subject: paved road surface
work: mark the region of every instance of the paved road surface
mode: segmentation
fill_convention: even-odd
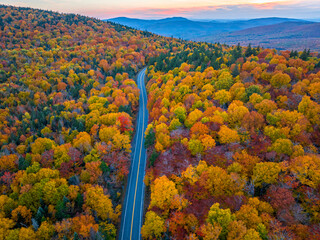
[[[143,209],[144,195],[144,188],[145,188],[143,180],[145,175],[146,157],[146,151],[144,147],[144,133],[146,129],[148,120],[147,101],[147,97],[144,80],[145,76],[146,68],[140,71],[137,78],[138,86],[140,90],[139,110],[137,122],[137,127],[135,136],[133,142],[131,167],[128,179],[125,201],[123,206],[121,223],[121,227],[119,237],[120,240],[137,240],[141,239],[141,233]]]

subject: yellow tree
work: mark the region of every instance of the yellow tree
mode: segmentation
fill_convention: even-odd
[[[53,140],[46,138],[37,138],[33,144],[31,145],[31,149],[32,153],[37,154],[42,154],[44,151],[52,149],[55,145],[55,142]]]
[[[237,220],[240,220],[245,224],[248,229],[253,228],[255,229],[258,225],[258,224],[262,223],[262,220],[260,216],[259,218],[259,214],[257,210],[253,207],[245,204],[241,206],[240,210],[235,213]]]
[[[266,116],[268,113],[272,112],[272,111],[277,109],[277,105],[274,101],[266,99],[265,99],[259,103],[255,104],[254,106],[258,111],[261,114]]]
[[[208,213],[208,215],[207,222],[213,225],[218,224],[220,225],[222,229],[220,235],[218,236],[222,239],[225,239],[228,231],[228,226],[231,222],[235,220],[235,216],[231,213],[230,209],[221,209],[219,203],[216,203],[212,205]]]
[[[243,221],[239,220],[240,221],[233,221],[229,224],[227,229],[228,231],[227,240],[242,240],[245,235],[247,231],[247,229]]]
[[[309,186],[313,188],[317,188],[320,183],[320,157],[317,155],[312,155],[314,154],[310,155],[302,156],[297,157],[291,162],[289,167],[292,173],[297,176],[301,183]]]
[[[281,167],[279,163],[271,162],[259,162],[261,163],[257,163],[253,170],[253,174],[252,178],[254,182],[256,187],[258,187],[262,186],[263,183],[269,184],[273,184],[277,182],[279,175],[279,174],[281,171]]]
[[[225,144],[231,143],[240,142],[240,137],[237,132],[238,131],[229,128],[225,125],[222,125],[218,133],[220,143]]]
[[[280,154],[286,154],[290,156],[293,152],[293,143],[288,139],[278,139],[275,141],[276,142],[272,144],[271,149],[276,152]]]
[[[200,229],[201,232],[203,237],[203,240],[218,240],[222,230],[222,226],[221,228],[220,224],[216,223],[213,226],[211,223],[207,223],[203,225],[202,225]]]
[[[228,196],[237,195],[241,194],[244,182],[235,175],[230,175],[223,169],[219,167],[213,166],[209,166],[201,175],[200,184],[206,189],[207,189],[210,194],[214,196]]]
[[[150,209],[154,206],[158,207],[163,210],[168,210],[173,207],[172,202],[176,194],[177,196],[178,194],[178,190],[177,190],[174,182],[170,180],[165,176],[164,176],[157,178],[151,186],[151,201],[149,207]]]
[[[157,238],[155,239],[160,239],[162,235],[165,230],[165,221],[153,211],[149,211],[146,213],[145,222],[141,229],[141,234],[144,240],[145,239],[152,239]]]
[[[109,127],[105,127],[101,128],[99,132],[99,136],[100,140],[108,144],[116,134],[120,134],[120,130],[116,127],[115,126],[111,126]]]
[[[231,101],[232,98],[230,93],[228,91],[224,90],[221,90],[217,91],[214,95],[214,99],[218,101],[219,101],[220,104],[223,105]]]
[[[46,221],[42,222],[36,233],[37,235],[37,239],[42,240],[50,240],[53,236],[55,232],[55,230],[54,226]]]
[[[73,141],[73,146],[79,149],[80,151],[85,152],[90,152],[92,148],[91,142],[91,138],[89,134],[86,132],[80,132]]]
[[[228,110],[228,114],[229,112],[228,118],[230,126],[240,126],[244,117],[249,111],[244,105],[243,107],[243,102],[239,101],[240,100],[235,100],[229,105]]]
[[[289,75],[287,74],[281,73],[281,72],[276,74],[271,78],[270,82],[272,86],[276,88],[280,88],[280,87],[288,85],[291,81],[291,79]]]
[[[130,137],[127,135],[122,134],[118,133],[117,134],[113,136],[112,141],[114,149],[118,150],[122,150],[123,148],[126,152],[130,153],[131,151]]]
[[[0,239],[5,239],[10,229],[14,227],[15,226],[15,222],[12,219],[4,218],[1,217],[0,220]]]
[[[88,186],[88,187],[85,193],[85,202],[92,210],[96,211],[98,216],[104,221],[109,219],[114,220],[116,216],[115,216],[112,203],[109,197],[103,193],[103,188],[99,186]]]
[[[249,229],[243,239],[244,240],[262,240],[262,239],[257,231],[253,229]]]
[[[190,151],[192,155],[202,154],[201,153],[203,152],[204,148],[204,147],[201,141],[197,139],[191,139],[188,143],[188,148]]]
[[[203,114],[200,110],[196,109],[190,113],[185,121],[185,126],[189,128],[191,128],[199,118],[201,118]]]

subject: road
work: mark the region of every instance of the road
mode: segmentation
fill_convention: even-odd
[[[137,79],[138,87],[140,90],[139,109],[136,132],[132,146],[131,167],[128,179],[125,200],[122,212],[121,227],[119,237],[120,240],[136,240],[141,239],[141,230],[143,219],[142,220],[143,214],[144,190],[145,186],[143,180],[144,180],[146,164],[146,151],[144,147],[144,133],[146,129],[148,121],[147,96],[144,80],[145,76],[146,68],[145,68],[139,72]]]

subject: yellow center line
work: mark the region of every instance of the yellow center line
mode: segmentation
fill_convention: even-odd
[[[142,133],[140,148],[139,158],[138,167],[136,182],[135,191],[133,207],[132,216],[131,226],[130,235],[130,240],[132,239],[133,222],[134,216],[135,205],[137,189],[138,180],[140,167],[140,163],[142,150],[143,137],[144,131],[143,133],[144,119],[144,110],[143,110],[142,115],[143,113],[142,129]],[[143,108],[140,109],[145,109],[144,108],[144,100],[143,93],[143,89],[141,89],[142,93],[141,95],[142,97],[142,104]],[[141,85],[142,87],[142,84]]]

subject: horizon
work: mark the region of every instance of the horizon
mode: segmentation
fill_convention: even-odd
[[[172,17],[183,17],[192,20],[206,21],[207,20],[245,20],[259,18],[279,17],[284,18],[292,18],[308,20],[319,20],[320,12],[320,2],[316,0],[312,0],[307,2],[300,0],[227,0],[222,4],[216,0],[211,1],[205,0],[200,0],[196,3],[191,0],[164,0],[157,2],[151,2],[144,0],[135,1],[129,0],[119,0],[116,2],[105,2],[102,0],[93,0],[89,2],[81,0],[43,0],[40,2],[37,0],[30,0],[26,2],[22,0],[0,0],[1,5],[2,4],[20,7],[28,7],[67,13],[72,13],[84,15],[101,19],[107,19],[121,17],[135,18],[149,20],[154,20]]]
[[[252,18],[238,18],[230,19],[224,18],[226,19],[221,18],[203,19],[196,18],[192,18],[176,16],[171,16],[159,18],[144,18],[134,17],[120,16],[116,16],[116,17],[101,19],[102,20],[108,20],[120,18],[134,19],[143,20],[159,20],[175,18],[182,18],[193,21],[207,22],[208,21],[242,21],[258,19],[269,19],[276,18],[293,19],[309,21],[320,21],[320,17],[318,18],[296,18],[282,17],[272,16]]]

